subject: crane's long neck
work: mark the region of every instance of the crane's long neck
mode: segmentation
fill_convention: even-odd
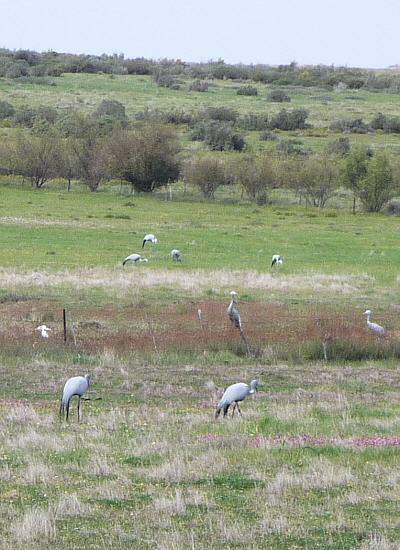
[[[369,313],[371,312],[367,313],[367,323],[371,323],[370,322],[371,313]]]

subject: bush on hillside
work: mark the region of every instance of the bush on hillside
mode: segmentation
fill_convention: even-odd
[[[197,80],[195,80],[189,87],[189,91],[202,92],[207,92],[208,90],[209,85],[207,81]]]
[[[193,141],[204,141],[212,150],[219,151],[235,150],[240,151],[245,147],[245,141],[242,135],[235,132],[231,123],[214,120],[198,122],[193,129],[191,137]]]
[[[306,122],[308,115],[308,111],[305,109],[295,109],[292,111],[287,111],[286,109],[282,109],[280,112],[273,116],[269,122],[269,129],[278,129],[288,131],[299,129],[304,129],[309,126]]]
[[[256,96],[258,95],[258,91],[256,87],[248,85],[242,87],[237,90],[237,95],[252,96]]]
[[[214,199],[216,189],[221,186],[226,184],[227,180],[225,174],[225,166],[222,160],[212,156],[206,155],[200,155],[191,159],[186,165],[184,169],[184,177],[187,182],[194,186],[199,188],[205,198]]]
[[[351,146],[350,141],[348,137],[341,137],[336,140],[331,141],[327,145],[327,152],[330,154],[335,154],[343,157],[347,155],[351,150]]]
[[[268,97],[268,100],[274,102],[290,102],[291,98],[282,90],[277,89],[271,91]]]
[[[249,131],[256,130],[267,130],[269,127],[269,120],[267,115],[260,115],[253,113],[247,113],[239,118],[237,122],[237,126],[244,129]]]
[[[10,118],[15,114],[15,110],[14,108],[9,102],[0,100],[0,119]]]
[[[335,132],[352,133],[366,134],[369,129],[368,125],[360,118],[354,119],[338,119],[331,122],[330,129]]]
[[[235,123],[238,117],[238,115],[236,111],[230,108],[221,106],[214,107],[207,107],[201,115],[200,119],[209,119],[218,121],[223,122],[230,122]]]

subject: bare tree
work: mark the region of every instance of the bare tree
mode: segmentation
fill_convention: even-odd
[[[30,179],[32,183],[37,188],[41,188],[49,180],[57,176],[57,169],[59,162],[59,158],[60,144],[59,139],[50,133],[37,135],[19,133],[15,142],[11,147],[10,166],[13,172],[26,177]]]

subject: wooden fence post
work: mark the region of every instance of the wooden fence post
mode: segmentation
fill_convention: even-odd
[[[66,344],[67,340],[67,328],[66,315],[66,311],[64,307],[63,310],[63,327],[64,341]]]

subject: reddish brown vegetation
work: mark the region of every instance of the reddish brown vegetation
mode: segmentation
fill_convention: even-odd
[[[79,350],[91,353],[111,349],[118,353],[133,351],[158,352],[187,350],[192,351],[237,349],[241,344],[239,331],[231,326],[226,311],[226,304],[214,301],[196,303],[192,301],[186,304],[171,304],[159,311],[155,307],[121,306],[110,304],[103,307],[76,308],[69,311],[76,339],[76,346]],[[263,349],[269,346],[276,346],[282,349],[290,349],[312,342],[331,344],[336,341],[367,345],[378,338],[368,331],[362,316],[355,313],[345,315],[332,312],[312,310],[306,311],[281,305],[262,302],[241,302],[240,307],[244,333],[251,346]],[[0,335],[0,344],[4,349],[19,346],[39,349],[63,345],[62,311],[51,304],[40,305],[30,302],[1,304],[3,323]],[[43,321],[53,329],[48,340],[44,340],[35,329]],[[76,347],[71,329],[68,335],[68,345]],[[197,310],[202,310],[202,323],[198,320]],[[382,323],[390,325],[390,320],[383,319]]]

